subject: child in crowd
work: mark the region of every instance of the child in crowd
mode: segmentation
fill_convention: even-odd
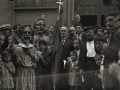
[[[80,47],[81,43],[80,39],[77,38],[73,40],[73,45],[75,49],[76,53],[77,51],[77,57],[79,63],[80,50]]]
[[[96,77],[98,77],[102,82],[103,77],[104,63],[104,54],[103,56],[102,51],[107,45],[107,43],[105,42],[107,42],[105,38],[101,37],[96,37],[95,40],[95,46],[97,50],[98,50],[100,51],[96,53],[98,54],[95,55],[95,61],[98,66],[100,66],[100,71],[99,71],[95,73]],[[101,83],[96,79],[99,83],[99,87],[101,87]],[[103,88],[104,88],[103,84],[102,87]]]
[[[11,56],[10,52],[6,50],[6,52],[5,50],[2,54],[2,58],[3,62],[1,60],[1,66],[0,64],[1,68],[0,66],[1,70],[1,79],[2,77],[1,82],[1,90],[10,90],[14,88],[13,77],[12,79],[12,74],[15,73],[15,69],[14,65],[11,61]],[[2,63],[3,63],[3,64],[2,65]]]
[[[81,84],[82,83],[82,79],[80,73],[80,67],[78,66],[77,53],[76,51],[71,51],[70,53],[70,57],[68,62],[70,63],[68,63],[69,69],[68,67],[69,71],[69,80],[70,90],[78,90],[78,88]]]
[[[39,43],[39,47],[37,52],[39,55],[39,59],[40,57],[38,64],[37,62],[36,75],[36,80],[37,90],[50,90],[50,82],[49,84],[50,78],[51,69],[50,66],[50,58],[47,51],[46,50],[47,46],[47,42],[44,40],[40,40]]]
[[[5,35],[1,34],[0,35],[0,53],[2,53],[6,47],[5,45],[4,47],[5,39]]]

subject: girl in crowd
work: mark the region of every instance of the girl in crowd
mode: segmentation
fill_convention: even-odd
[[[6,50],[6,52],[5,50],[2,54],[2,58],[3,62],[1,60],[1,68],[0,66],[1,70],[1,79],[2,77],[1,82],[1,90],[10,90],[14,88],[13,77],[12,79],[12,74],[15,73],[15,69],[14,65],[11,61],[11,56],[10,52]]]
[[[76,51],[72,51],[71,53],[70,51],[70,56],[68,66],[69,64],[69,80],[70,90],[78,90],[78,88],[81,84],[82,83],[82,79],[80,75],[80,69],[78,65],[77,54],[77,52]]]

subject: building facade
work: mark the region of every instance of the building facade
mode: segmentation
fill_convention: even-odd
[[[55,3],[59,1],[60,0],[15,0],[17,2],[14,2],[14,0],[2,0],[0,2],[1,7],[0,10],[0,25],[7,23],[9,23],[13,26],[15,24],[29,24],[33,26],[33,25],[36,21],[36,19],[41,18],[42,15],[45,15],[46,29],[48,29],[49,25],[55,25],[57,19],[58,13],[58,4]],[[104,20],[104,16],[107,12],[112,11],[118,11],[118,2],[115,0],[113,0],[112,5],[108,6],[104,5],[105,4],[101,1],[103,0],[61,0],[64,2],[63,7],[62,24],[67,26],[70,27],[74,18],[75,13],[77,12],[81,17],[81,24],[82,22],[84,26],[93,25],[104,25],[103,20]]]

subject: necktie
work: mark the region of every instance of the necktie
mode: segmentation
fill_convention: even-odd
[[[65,40],[63,38],[62,43],[63,46],[65,41]]]

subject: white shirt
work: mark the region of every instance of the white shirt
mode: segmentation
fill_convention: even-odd
[[[80,51],[81,50],[76,50],[77,54],[77,59],[79,59]]]
[[[94,41],[90,41],[92,42],[87,42],[86,46],[87,44],[87,56],[85,57],[95,57],[96,54],[94,46]]]

